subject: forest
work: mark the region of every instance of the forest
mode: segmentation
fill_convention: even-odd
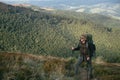
[[[46,55],[68,58],[69,57],[77,57],[79,53],[80,52],[74,52],[76,53],[72,54],[71,47],[73,46],[77,46],[81,34],[86,33],[88,33],[93,35],[93,39],[97,49],[96,52],[96,56],[98,56],[102,57],[105,61],[110,62],[120,62],[120,20],[116,20],[109,17],[96,14],[92,15],[93,14],[77,13],[70,11],[65,11],[59,10],[49,11],[41,9],[38,10],[40,11],[35,11],[31,8],[20,7],[16,7],[2,3],[0,3],[0,52],[11,52],[35,54]]]

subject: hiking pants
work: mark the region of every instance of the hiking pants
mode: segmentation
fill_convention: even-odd
[[[80,64],[81,65],[83,61],[87,62],[87,66],[89,70],[89,73],[88,73],[91,77],[92,73],[92,68],[91,57],[90,60],[87,61],[86,57],[82,55],[80,56],[79,56],[76,64],[75,65],[75,73],[77,76],[79,69]]]

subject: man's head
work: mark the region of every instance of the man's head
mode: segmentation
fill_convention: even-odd
[[[80,41],[83,45],[84,44],[86,43],[87,37],[84,33],[82,36],[81,34]]]

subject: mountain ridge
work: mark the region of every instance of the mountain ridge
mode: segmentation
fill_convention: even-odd
[[[43,1],[45,0],[37,1],[27,0],[29,1],[27,1],[22,2],[21,0],[20,4],[23,3],[25,3],[35,5],[40,7],[44,7],[57,9],[66,10],[71,10],[79,12],[84,12],[89,13],[91,14],[96,13],[112,17],[112,18],[119,19],[120,21],[120,14],[119,16],[120,12],[119,13],[120,9],[120,2],[117,0],[111,1],[113,0],[92,0],[88,1],[80,0],[73,0],[69,1],[65,0],[64,1],[58,0],[57,1],[51,0]],[[115,9],[115,7],[118,6],[118,9]],[[82,5],[84,5],[84,9],[83,10]],[[17,3],[13,1],[13,4]],[[110,9],[110,8],[114,8],[114,9]],[[16,2],[19,3],[19,2],[20,1]],[[96,7],[98,9],[95,9]],[[10,3],[9,1],[8,3]],[[92,9],[93,7],[94,9]]]
[[[120,37],[119,36],[120,29],[119,28],[119,21],[117,21],[108,17],[101,16],[97,15],[79,14],[71,12],[59,11],[54,12],[42,11],[44,10],[36,11],[32,10],[28,8],[19,7],[15,7],[8,9],[8,12],[4,11],[2,7],[0,7],[0,11],[2,8],[3,12],[0,12],[0,38],[1,38],[0,45],[0,51],[16,52],[27,53],[33,53],[45,55],[50,55],[62,57],[67,57],[71,56],[71,51],[70,47],[75,44],[76,45],[77,45],[79,38],[81,34],[86,33],[92,34],[95,42],[97,46],[97,55],[105,57],[106,60],[112,62],[118,62],[120,61],[119,56],[119,45],[120,42],[118,41]],[[118,55],[118,56],[113,56],[110,54],[115,53],[115,55]],[[109,57],[111,57],[114,59],[109,59]],[[77,54],[73,55],[77,57]]]
[[[120,12],[120,4],[118,3],[98,3],[100,4],[88,5],[81,5],[75,6],[67,5],[63,5],[64,9],[67,10],[72,10],[76,12],[80,12],[92,14],[98,14],[108,16],[113,18],[118,19],[120,20],[120,14],[119,16]]]

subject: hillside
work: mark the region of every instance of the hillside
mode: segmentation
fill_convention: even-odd
[[[86,80],[85,78],[85,74],[84,76],[79,75],[77,76],[74,75],[74,66],[75,60],[74,58],[70,58],[64,59],[66,58],[61,58],[49,56],[36,55],[19,53],[9,53],[3,52],[5,53],[0,53],[0,80],[77,80],[79,79]],[[120,75],[120,64],[114,65],[116,64],[110,63],[105,63],[108,65],[104,65],[103,63],[96,64],[98,63],[93,63],[94,69],[94,78],[91,80],[119,80],[120,78],[119,73]]]
[[[115,20],[110,18],[98,15],[97,14],[97,18],[95,15],[82,14],[72,13],[74,12],[69,13],[64,11],[49,12],[45,10],[41,9],[39,11],[35,11],[29,8],[8,5],[3,3],[0,3],[0,51],[3,52],[15,52],[37,54],[44,55],[48,55],[67,58],[66,57],[71,57],[71,48],[73,46],[77,46],[79,39],[80,35],[83,33],[89,33],[93,35],[93,38],[97,48],[96,54],[103,57],[103,59],[109,62],[120,62],[120,29],[119,24],[120,26],[119,20]],[[73,57],[77,57],[79,52],[77,52],[73,55]],[[106,25],[110,25],[110,27],[108,26]],[[108,22],[107,23],[107,24],[104,23]]]

